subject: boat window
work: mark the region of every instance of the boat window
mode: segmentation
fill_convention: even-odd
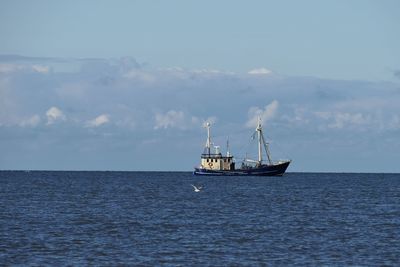
[[[209,159],[207,159],[207,162],[209,162]]]

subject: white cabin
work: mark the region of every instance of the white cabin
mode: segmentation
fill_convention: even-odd
[[[235,168],[235,164],[233,156],[231,156],[228,148],[227,155],[223,156],[220,151],[220,147],[218,146],[214,146],[214,150],[212,153],[211,148],[210,123],[206,123],[207,131],[207,141],[205,147],[204,152],[201,156],[201,160],[200,167],[204,169],[215,170],[234,170]]]

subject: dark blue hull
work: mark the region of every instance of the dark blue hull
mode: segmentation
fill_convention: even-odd
[[[223,176],[280,176],[284,174],[289,165],[291,161],[284,161],[286,162],[279,163],[272,165],[262,165],[259,167],[248,168],[244,169],[228,170],[213,170],[201,168],[196,167],[194,171],[194,175],[200,175]]]

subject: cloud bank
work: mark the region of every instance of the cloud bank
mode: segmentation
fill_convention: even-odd
[[[146,169],[189,170],[198,160],[204,141],[205,131],[202,127],[205,121],[213,122],[212,132],[216,143],[224,144],[228,136],[233,150],[242,147],[261,116],[268,137],[281,145],[282,155],[294,159],[293,170],[326,171],[366,170],[373,171],[398,170],[392,159],[397,157],[400,146],[400,84],[392,82],[378,82],[331,80],[308,77],[291,77],[277,74],[265,68],[256,68],[246,73],[236,73],[212,69],[189,70],[177,67],[171,68],[155,68],[138,63],[135,59],[127,57],[119,59],[71,59],[15,57],[0,56],[0,141],[1,149],[0,168],[27,168],[96,169],[100,168],[133,170]],[[175,157],[185,154],[184,162],[177,162]],[[279,154],[279,149],[274,150],[275,142],[271,142],[271,152]],[[157,162],[156,167],[148,162],[148,157]],[[78,157],[90,159],[83,163]],[[376,163],[377,158],[382,158],[381,164]],[[61,157],[59,162],[53,161],[57,157]],[[37,155],[32,158],[25,158],[30,155]]]

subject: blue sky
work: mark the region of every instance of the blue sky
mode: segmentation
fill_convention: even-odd
[[[262,114],[273,154],[294,159],[290,171],[331,171],[400,172],[396,159],[400,148],[400,36],[399,1],[112,1],[0,1],[0,169],[161,170],[190,170],[197,163],[205,141],[204,121],[212,121],[216,141],[222,145],[229,135],[233,154],[243,153],[252,130],[251,123],[257,115]]]

